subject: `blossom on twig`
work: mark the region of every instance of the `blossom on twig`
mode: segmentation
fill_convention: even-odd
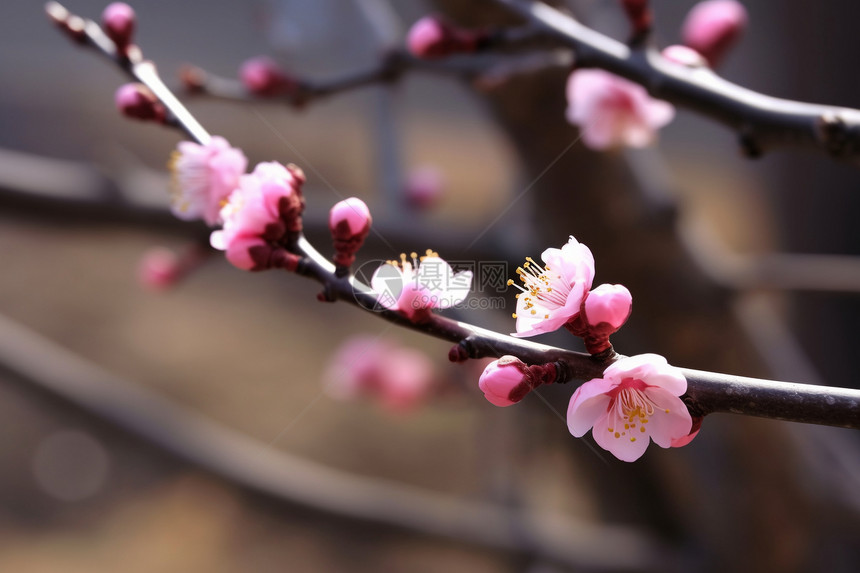
[[[246,270],[264,270],[280,263],[273,256],[284,255],[283,242],[288,233],[301,230],[301,214],[304,204],[300,189],[303,179],[297,171],[275,162],[259,163],[253,172],[240,178],[239,185],[230,195],[228,201],[220,213],[223,223],[223,229],[212,232],[210,243],[214,248],[226,251],[226,258],[238,268]]]
[[[525,337],[550,332],[556,330],[579,314],[584,297],[591,287],[595,271],[593,255],[588,248],[571,236],[568,242],[561,249],[555,248],[546,249],[541,256],[544,263],[543,267],[530,258],[516,270],[522,285],[518,285],[512,280],[507,281],[509,286],[516,286],[521,292],[517,294],[516,331],[512,336]]]
[[[624,146],[635,147],[644,147],[653,143],[656,139],[657,130],[669,123],[674,117],[674,107],[666,101],[652,99],[642,86],[600,69],[576,69],[570,74],[567,85],[567,97],[568,103],[567,118],[569,122],[579,127],[583,143],[592,149],[603,150]]]
[[[231,192],[238,187],[239,181],[247,166],[247,160],[240,149],[231,147],[224,137],[213,136],[208,144],[202,145],[187,141],[180,142],[169,163],[169,167],[172,173],[171,192],[172,212],[179,218],[185,220],[203,219],[208,225],[217,225],[221,220],[220,211]]]
[[[668,364],[664,357],[654,354],[644,354],[619,360],[607,368],[602,378],[594,379],[581,385],[572,396],[567,413],[568,428],[573,436],[582,437],[590,428],[596,443],[623,461],[631,462],[641,457],[651,440],[661,447],[667,448],[688,443],[685,439],[691,432],[692,420],[689,411],[679,397],[687,391],[687,381],[680,370]]]
[[[411,253],[410,258],[402,253],[399,261],[391,260],[377,268],[371,279],[371,286],[378,296],[378,302],[384,308],[401,312],[411,320],[420,320],[428,317],[430,309],[444,309],[452,307],[464,301],[470,290],[473,273],[468,270],[455,273],[450,265],[429,248],[424,256],[418,257],[416,253]]]

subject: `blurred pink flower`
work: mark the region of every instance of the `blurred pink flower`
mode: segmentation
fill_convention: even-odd
[[[426,209],[435,205],[443,195],[444,191],[444,185],[442,175],[439,169],[432,166],[426,166],[412,169],[407,176],[404,188],[404,194],[409,205],[419,209]]]
[[[585,295],[591,287],[595,271],[593,255],[589,249],[571,236],[568,242],[561,249],[549,248],[540,255],[546,267],[542,267],[529,257],[522,267],[516,270],[523,285],[518,285],[512,280],[507,281],[509,286],[515,286],[522,292],[517,295],[516,332],[512,336],[527,337],[554,331],[578,315]]]
[[[429,398],[434,389],[433,363],[423,354],[390,341],[368,336],[354,336],[341,345],[332,357],[323,377],[326,391],[331,397],[341,400],[355,400],[363,398],[377,399],[385,407],[394,412],[406,412],[413,409]]]
[[[413,24],[409,31],[406,42],[409,51],[418,58],[430,59],[446,57],[458,53],[467,53],[475,51],[486,36],[483,32],[470,30],[457,27],[438,16],[430,15],[422,18]]]
[[[652,99],[643,87],[608,72],[597,69],[575,69],[568,78],[567,97],[568,103],[567,118],[570,123],[579,126],[583,143],[592,149],[603,150],[622,146],[643,147],[655,142],[657,130],[669,123],[674,118],[674,107],[665,101]]]
[[[399,261],[389,261],[377,268],[371,279],[371,286],[378,296],[378,303],[385,308],[401,312],[412,320],[420,319],[432,309],[443,309],[450,308],[462,302],[468,296],[472,279],[472,271],[463,271],[455,273],[450,265],[431,250],[427,250],[426,255],[419,257],[414,252],[409,259],[403,253]]]
[[[127,4],[120,2],[114,2],[107,6],[102,13],[102,25],[106,34],[116,45],[118,52],[124,53],[133,40],[133,36],[136,23],[136,16],[134,10]]]
[[[716,67],[735,44],[745,29],[748,19],[746,10],[742,4],[735,0],[707,0],[698,4],[692,8],[686,18],[682,28],[683,43],[699,53],[707,60],[711,67]]]
[[[281,68],[272,58],[265,56],[259,56],[246,60],[241,66],[239,72],[240,81],[250,93],[261,96],[273,96],[293,92],[298,86],[296,80],[285,72]]]
[[[138,279],[142,285],[153,290],[165,290],[173,286],[181,277],[183,273],[178,256],[173,251],[163,248],[153,248],[146,252],[139,263],[138,272]]]
[[[301,180],[291,170],[276,162],[259,163],[253,172],[240,178],[239,185],[229,196],[229,200],[220,213],[224,228],[211,233],[210,243],[214,248],[226,251],[226,257],[233,264],[242,270],[260,270],[269,268],[273,245],[285,237],[287,232],[302,228],[299,217],[302,206],[300,191]]]
[[[164,122],[167,113],[165,107],[145,85],[138,83],[127,83],[116,90],[114,100],[116,108],[126,117],[142,121]]]
[[[689,411],[679,397],[687,391],[687,381],[680,370],[668,364],[664,358],[655,354],[645,354],[619,360],[607,368],[602,378],[592,380],[583,384],[572,396],[567,413],[568,426],[572,436],[581,437],[590,429],[596,443],[623,461],[633,462],[641,457],[651,440],[661,447],[666,448],[685,443],[683,439],[691,433],[692,421]]]
[[[241,150],[231,147],[224,138],[214,135],[206,146],[187,141],[180,142],[169,163],[172,174],[171,196],[173,214],[184,220],[202,219],[209,225],[217,225],[221,220],[219,214],[225,200],[238,185],[239,181],[247,166],[247,160]]]
[[[585,300],[584,307],[586,322],[593,327],[605,323],[611,326],[614,330],[618,330],[627,320],[631,312],[632,306],[632,296],[629,290],[622,285],[616,285],[602,284],[590,292]]]

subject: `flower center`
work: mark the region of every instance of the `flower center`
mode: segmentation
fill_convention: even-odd
[[[645,425],[649,423],[650,418],[659,410],[659,406],[645,394],[643,390],[647,385],[641,380],[626,377],[621,384],[608,393],[612,399],[608,409],[615,409],[615,427],[607,427],[608,431],[617,439],[625,437],[630,433],[630,442],[636,442],[635,433],[646,433]],[[665,408],[665,414],[671,411]]]
[[[426,258],[431,257],[437,258],[439,257],[438,253],[430,249],[426,249],[425,255],[419,257],[416,252],[411,252],[408,257],[405,253],[400,253],[400,260],[387,260],[385,263],[393,266],[405,272],[412,271],[418,268],[420,262],[423,262]]]
[[[524,303],[522,308],[534,315],[538,314],[538,310],[552,310],[564,306],[571,288],[563,279],[561,275],[551,272],[549,266],[542,267],[534,261],[531,257],[527,257],[523,266],[516,269],[516,273],[523,285],[516,284],[512,278],[507,281],[507,286],[515,286],[520,292],[515,296]],[[549,318],[549,314],[545,313],[543,318]],[[516,313],[512,317],[517,318]]]

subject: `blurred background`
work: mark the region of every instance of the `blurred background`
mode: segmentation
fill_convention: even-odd
[[[174,131],[123,120],[113,108],[113,93],[127,79],[94,52],[78,49],[49,24],[38,1],[6,0],[0,16],[0,571],[496,571],[687,570],[708,571],[854,571],[859,558],[860,470],[857,432],[714,414],[690,447],[666,452],[653,446],[637,464],[627,465],[566,432],[563,416],[572,388],[544,388],[513,409],[494,409],[476,389],[481,364],[450,365],[447,344],[395,328],[345,304],[316,304],[317,284],[287,274],[243,274],[218,256],[206,259],[180,285],[161,293],[141,286],[139,264],[154,246],[185,252],[207,239],[206,229],[168,216],[166,160],[180,138]],[[740,156],[735,134],[681,109],[654,151],[597,154],[576,143],[577,130],[564,122],[564,66],[519,76],[489,91],[446,75],[408,74],[394,86],[365,88],[296,109],[274,102],[235,103],[190,96],[187,104],[205,127],[243,149],[251,161],[294,161],[307,171],[307,233],[325,253],[327,208],[344,196],[358,195],[369,203],[377,231],[359,257],[367,262],[431,248],[450,260],[516,264],[574,235],[595,251],[598,281],[629,285],[637,302],[631,320],[614,342],[621,353],[659,352],[678,366],[855,388],[859,368],[851,361],[860,317],[854,256],[859,255],[857,169],[805,151],[779,151],[753,162]],[[493,2],[346,0],[189,1],[177,3],[137,1],[138,41],[172,87],[183,63],[231,78],[246,58],[267,53],[300,76],[324,78],[373,65],[384,45],[433,8],[468,26],[511,21]],[[860,85],[851,72],[856,4],[746,1],[751,27],[720,73],[731,80],[773,96],[859,107]],[[368,399],[339,401],[325,392],[324,380],[347,375],[330,362],[339,345],[357,335],[422,352],[432,361],[432,381],[405,408]],[[577,0],[566,7],[599,30],[622,39],[627,26],[615,0]],[[681,22],[694,1],[655,1],[660,45],[678,42]],[[456,315],[502,332],[513,330],[513,295],[486,290],[477,299],[507,301],[507,308]],[[410,182],[421,175],[440,191],[428,208],[409,205]],[[73,0],[68,9],[97,19],[105,2]],[[544,341],[578,349],[573,338],[560,333]]]

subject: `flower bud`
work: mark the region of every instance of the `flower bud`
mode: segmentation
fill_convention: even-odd
[[[583,307],[587,323],[592,326],[607,324],[611,326],[613,330],[617,330],[627,321],[632,309],[632,296],[629,290],[622,285],[615,285],[603,284],[591,291],[585,301]]]
[[[119,54],[125,55],[132,42],[136,23],[136,16],[134,10],[127,4],[120,2],[114,2],[106,7],[102,14],[102,25],[106,34],[115,44]]]
[[[509,406],[520,401],[531,391],[540,385],[554,383],[558,374],[556,363],[529,366],[514,356],[506,355],[497,360],[490,363],[484,370],[479,380],[479,387],[488,401],[497,406],[504,407]]]
[[[651,28],[653,18],[649,0],[622,0],[622,5],[632,25],[633,33],[634,38],[640,38],[647,34]]]
[[[240,68],[239,75],[241,82],[250,93],[261,96],[273,96],[288,93],[294,90],[297,84],[295,80],[284,72],[273,59],[265,56],[259,56],[245,61]]]
[[[520,360],[513,356],[507,355],[489,364],[479,378],[479,387],[488,401],[497,406],[504,407],[512,405],[520,401],[531,389],[525,382],[528,374],[528,367]]]
[[[662,54],[664,58],[687,67],[706,67],[708,63],[703,56],[688,46],[678,45],[670,45],[662,50]]]
[[[417,21],[411,28],[407,38],[407,45],[410,52],[417,57],[425,59],[443,58],[458,53],[470,53],[476,51],[480,44],[486,40],[487,36],[485,32],[468,30],[456,27],[437,16],[427,16]]]
[[[716,67],[738,39],[746,26],[747,20],[747,12],[743,5],[735,0],[707,0],[696,5],[689,13],[682,27],[683,43],[698,52],[707,60],[711,67]]]
[[[358,198],[352,197],[335,204],[330,211],[329,224],[332,233],[336,253],[334,259],[336,265],[342,267],[349,267],[354,261],[356,252],[360,248],[368,234],[372,223],[372,217],[366,204]]]
[[[183,273],[180,264],[179,258],[174,252],[164,248],[155,248],[147,252],[141,260],[138,269],[138,278],[140,283],[149,289],[158,291],[168,289],[176,284]]]
[[[156,97],[144,84],[130,83],[122,86],[118,89],[115,95],[115,104],[119,111],[127,117],[143,121],[149,121],[164,122],[166,117],[166,110]]]
[[[443,194],[443,183],[441,175],[438,169],[431,167],[423,167],[411,171],[408,175],[405,183],[404,192],[405,197],[409,205],[417,209],[428,209],[437,203]]]

